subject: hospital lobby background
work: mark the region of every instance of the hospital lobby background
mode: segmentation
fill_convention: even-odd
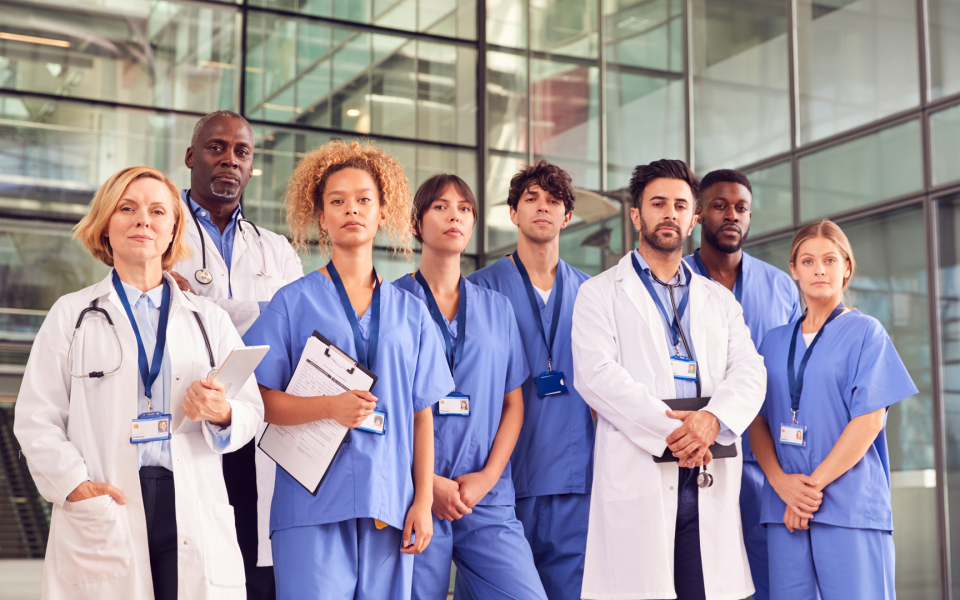
[[[544,157],[571,172],[577,191],[575,217],[561,237],[561,258],[592,275],[610,267],[635,244],[624,190],[634,166],[664,157],[686,159],[700,176],[715,168],[737,168],[748,174],[754,190],[748,252],[785,270],[791,235],[809,221],[828,216],[843,225],[858,259],[852,304],[883,323],[921,392],[893,407],[888,422],[899,597],[911,600],[960,598],[960,0],[69,0],[0,0],[0,597],[37,599],[50,511],[38,495],[12,433],[13,408],[34,337],[55,299],[104,278],[106,270],[70,238],[99,184],[121,167],[143,163],[161,169],[185,188],[190,178],[182,160],[197,118],[215,109],[234,109],[251,121],[256,137],[254,173],[243,199],[244,215],[259,225],[285,233],[282,200],[287,179],[302,154],[330,140],[371,136],[401,161],[414,188],[433,173],[454,171],[472,185],[481,207],[477,231],[463,260],[468,273],[513,251],[517,236],[505,201],[510,177],[524,164]],[[376,249],[376,269],[389,280],[415,268],[383,246]],[[321,265],[315,252],[303,262],[308,271]]]

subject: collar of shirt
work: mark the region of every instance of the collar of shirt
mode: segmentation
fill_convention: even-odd
[[[162,300],[162,283],[154,288],[146,292],[142,292],[126,283],[121,281],[123,288],[126,293],[128,301],[131,307],[135,306],[142,296],[145,296],[149,303],[151,309],[159,310]]]
[[[673,284],[679,280],[678,286],[683,287],[688,286],[688,278],[682,263],[678,267],[678,274],[666,283]],[[638,250],[634,250],[638,259],[640,266],[647,274],[651,276],[651,281],[653,276],[652,272],[648,264]]]
[[[182,197],[190,209],[200,220],[212,225],[214,225],[208,211],[195,202],[189,194],[189,190],[181,190]],[[238,203],[237,207],[231,216],[231,226],[235,226],[236,222],[240,216],[242,211],[242,206]]]

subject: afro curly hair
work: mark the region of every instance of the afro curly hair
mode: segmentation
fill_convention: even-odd
[[[311,236],[316,232],[321,257],[330,250],[332,242],[328,233],[319,227],[319,219],[323,209],[323,194],[327,180],[333,174],[345,168],[355,168],[368,173],[377,185],[381,210],[386,217],[381,229],[386,235],[395,252],[409,256],[412,233],[410,216],[412,195],[407,177],[398,161],[371,141],[347,143],[336,139],[308,153],[296,166],[290,178],[286,192],[287,220],[295,249],[309,248]]]

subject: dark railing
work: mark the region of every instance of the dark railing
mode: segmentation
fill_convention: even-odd
[[[49,505],[39,494],[28,471],[25,458],[20,455],[20,447],[13,433],[13,404],[0,405],[0,559],[17,558],[44,558],[49,529],[50,513]]]

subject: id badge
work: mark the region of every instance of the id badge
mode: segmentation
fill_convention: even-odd
[[[697,377],[697,363],[692,359],[678,355],[670,357],[671,368],[674,378],[683,380],[696,381]]]
[[[545,372],[533,378],[537,388],[537,395],[541,398],[561,394],[568,391],[564,383],[564,376],[563,372],[557,372],[552,370]]]
[[[440,400],[438,408],[438,415],[466,416],[470,416],[470,396],[454,391],[449,394]]]
[[[149,412],[141,414],[135,419],[132,420],[132,429],[130,442],[136,444],[157,441],[163,441],[171,439],[171,434],[170,427],[172,415],[159,412]]]
[[[780,436],[779,443],[784,444],[802,447],[806,446],[805,435],[808,427],[794,423],[783,423],[780,427]]]
[[[387,412],[376,408],[373,413],[366,418],[356,429],[381,435],[385,435],[385,423],[387,416]]]

